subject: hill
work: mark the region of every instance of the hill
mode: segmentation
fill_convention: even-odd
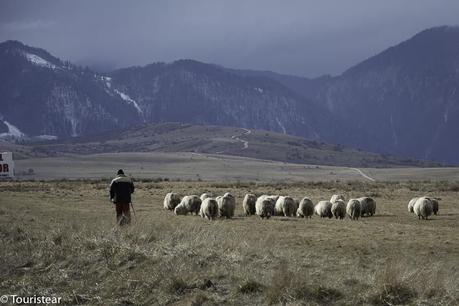
[[[322,140],[332,143],[339,143],[376,152],[394,154],[400,156],[410,156],[420,159],[432,159],[442,162],[459,164],[459,155],[455,153],[459,148],[459,143],[455,139],[459,132],[459,93],[457,89],[459,82],[459,27],[442,26],[425,30],[405,41],[359,63],[337,77],[327,76],[311,79],[289,76],[268,72],[238,70],[234,72],[240,75],[267,77],[274,79],[306,99],[326,108],[337,122],[345,124],[346,129],[323,136]]]
[[[147,124],[126,130],[70,139],[69,140],[30,144],[29,156],[58,156],[64,154],[90,154],[116,152],[189,152],[238,156],[293,163],[327,165],[367,167],[422,166],[439,166],[435,163],[399,158],[393,156],[367,152],[305,139],[298,137],[260,130],[217,126],[207,126],[176,123],[165,123],[161,124]]]

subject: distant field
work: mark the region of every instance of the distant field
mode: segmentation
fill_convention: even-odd
[[[117,169],[122,168],[135,178],[167,178],[171,179],[216,181],[230,180],[274,182],[283,181],[303,181],[370,180],[364,176],[356,168],[310,165],[287,163],[224,155],[187,153],[168,153],[154,152],[152,153],[113,153],[86,155],[74,155],[59,157],[25,159],[16,161],[17,171],[19,179],[102,178],[111,177]],[[435,180],[459,181],[459,168],[358,168],[366,175],[378,181]],[[32,168],[34,175],[22,175]]]
[[[25,296],[46,294],[62,297],[64,304],[103,305],[269,305],[459,305],[459,187],[453,183],[418,182],[327,182],[294,183],[162,182],[145,181],[136,183],[137,189],[134,195],[136,214],[133,225],[119,230],[114,223],[114,210],[107,197],[107,181],[53,181],[49,182],[0,182],[1,195],[0,216],[0,292]],[[341,192],[346,198],[367,195],[374,197],[377,203],[377,215],[356,221],[313,218],[308,220],[295,218],[275,217],[269,220],[242,216],[241,199],[246,192],[289,195],[300,198],[307,195],[315,202]],[[229,191],[237,197],[236,217],[232,220],[207,221],[197,216],[176,216],[162,208],[163,196],[171,190],[184,194],[208,192],[219,195]],[[405,208],[409,199],[422,193],[440,197],[440,214],[427,221],[420,221]],[[107,177],[118,162],[130,156],[121,157],[112,164],[102,164],[103,156],[98,162],[106,168]],[[84,165],[96,168],[97,162],[83,159],[75,169]],[[63,162],[54,164],[62,173],[66,171]]]

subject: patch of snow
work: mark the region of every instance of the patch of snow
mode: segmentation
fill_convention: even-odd
[[[41,140],[54,140],[58,139],[58,137],[54,135],[40,135],[35,137]]]
[[[112,78],[110,77],[102,76],[101,78],[105,83],[108,88],[111,88],[111,84]]]
[[[17,137],[19,138],[25,136],[25,134],[23,133],[15,126],[6,121],[3,121],[3,122],[8,128],[8,132],[0,134],[0,137],[9,137],[7,136]]]
[[[263,93],[263,89],[261,88],[256,87],[256,88],[253,89],[257,91],[260,93]]]
[[[286,135],[286,130],[284,126],[276,116],[276,120],[280,128],[282,129],[284,135],[285,133]]]
[[[58,67],[48,61],[34,54],[28,53],[24,53],[24,55],[28,61],[38,66],[39,66],[52,69],[56,69]]]
[[[131,97],[124,93],[116,89],[113,90],[122,98],[122,99],[130,104],[131,104],[136,108],[139,113],[139,114],[143,114],[143,112],[141,108],[139,106],[136,101],[131,98]]]

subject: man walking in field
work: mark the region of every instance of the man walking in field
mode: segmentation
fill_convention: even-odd
[[[113,179],[110,185],[110,200],[115,204],[116,208],[116,218],[119,225],[129,224],[131,220],[130,211],[131,195],[134,191],[134,185],[131,179],[127,177],[121,168],[117,173],[117,178]]]

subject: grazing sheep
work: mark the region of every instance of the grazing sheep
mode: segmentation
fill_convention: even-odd
[[[281,202],[284,197],[282,196],[277,196],[277,197],[275,200],[273,197],[269,197],[274,200],[275,204],[274,209],[274,215],[278,216],[283,215],[283,210],[281,204]]]
[[[216,200],[212,198],[205,198],[202,202],[199,214],[202,218],[206,218],[209,220],[213,220],[218,217],[218,204]]]
[[[361,211],[361,207],[360,202],[356,199],[350,199],[347,204],[346,208],[346,212],[349,217],[353,220],[358,220],[359,216],[360,218]]]
[[[174,211],[175,215],[186,215],[190,212],[189,211],[186,206],[182,203],[181,203],[175,207]]]
[[[201,199],[196,195],[189,195],[184,197],[179,205],[183,205],[190,213],[195,213],[197,216],[198,214],[200,209],[201,203]]]
[[[433,214],[436,215],[437,215],[439,208],[439,202],[437,202],[441,199],[437,198],[431,198],[431,201],[433,210]]]
[[[275,202],[274,201],[271,197],[266,195],[262,195],[257,199],[255,207],[256,207],[256,214],[262,218],[262,219],[266,218],[269,219],[274,213]]]
[[[172,192],[168,193],[167,193],[164,200],[163,205],[165,209],[172,210],[172,212],[179,203],[180,205],[181,200],[180,196],[176,193]]]
[[[295,210],[296,212],[299,207],[300,201],[300,200],[296,198],[293,198],[295,205]]]
[[[300,202],[297,211],[297,216],[302,218],[307,217],[311,218],[314,213],[314,205],[312,201],[307,197],[304,197]]]
[[[373,198],[367,197],[362,197],[357,199],[360,203],[361,207],[361,214],[362,218],[365,214],[368,216],[372,216],[375,214],[376,208],[376,203]]]
[[[433,210],[432,202],[431,202],[430,198],[426,197],[422,197],[418,199],[417,199],[414,205],[414,212],[418,217],[418,219],[423,219],[427,220],[430,215],[432,214]]]
[[[295,203],[293,199],[293,198],[286,196],[280,196],[277,200],[275,206],[275,214],[278,215],[283,215],[287,217],[291,217],[294,216],[296,210]]]
[[[270,196],[266,196],[271,199],[272,199],[275,204],[280,196],[278,195],[268,195]]]
[[[217,201],[219,209],[219,213],[220,217],[225,217],[228,219],[233,218],[236,205],[236,204],[234,196],[229,193],[225,193],[220,199],[221,200]]]
[[[212,194],[210,193],[202,193],[200,197],[201,201],[203,201],[207,198],[212,198]]]
[[[246,194],[243,200],[243,209],[246,215],[246,216],[253,215],[254,215],[256,211],[255,208],[257,198],[256,195],[252,194]]]
[[[414,213],[414,205],[417,200],[418,198],[419,200],[419,197],[415,197],[411,199],[408,204],[408,211],[412,213]]]
[[[332,203],[331,211],[333,215],[336,219],[344,219],[346,212],[346,205],[343,200],[339,199]]]
[[[322,218],[326,217],[331,218],[333,217],[333,215],[331,211],[332,203],[328,201],[320,201],[314,208],[316,214]]]
[[[345,197],[343,195],[339,194],[335,194],[331,197],[330,202],[332,203],[336,202],[338,200],[342,200],[343,202],[345,201]]]

